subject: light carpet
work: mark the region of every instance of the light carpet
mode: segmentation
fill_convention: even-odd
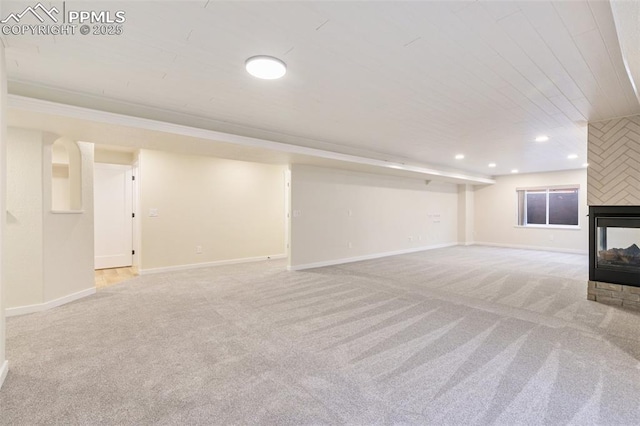
[[[99,291],[97,295],[45,312],[7,319],[9,374],[0,393],[0,424],[128,425],[259,424],[448,424],[452,425],[517,424],[600,424],[623,425],[640,424],[640,314],[586,301],[587,256],[485,247],[454,247],[300,272],[286,272],[282,260],[143,276]]]

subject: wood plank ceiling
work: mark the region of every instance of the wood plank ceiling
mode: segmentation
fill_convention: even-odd
[[[100,109],[106,100],[115,100],[208,119],[252,130],[252,135],[314,147],[339,151],[364,153],[375,158],[446,167],[487,175],[507,174],[513,169],[528,172],[579,168],[586,159],[586,122],[640,113],[640,107],[624,67],[609,2],[599,1],[357,2],[245,2],[186,1],[75,2],[95,10],[125,10],[127,19],[122,36],[5,36],[11,91],[45,94],[45,87],[91,96],[91,106]],[[279,81],[260,81],[244,72],[245,59],[256,54],[274,55],[288,63],[288,74]],[[25,2],[6,2],[3,11],[23,9]],[[542,133],[551,139],[539,144],[533,140]],[[462,161],[453,158],[459,153],[466,155]],[[569,161],[568,154],[577,154],[578,158]]]

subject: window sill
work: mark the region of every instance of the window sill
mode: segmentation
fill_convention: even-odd
[[[534,229],[549,229],[570,230],[582,230],[581,226],[565,225],[514,225],[515,228]]]

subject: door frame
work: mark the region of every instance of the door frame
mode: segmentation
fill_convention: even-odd
[[[132,166],[132,175],[133,179],[132,184],[132,207],[134,215],[132,223],[132,247],[134,251],[132,259],[132,266],[136,268],[139,274],[139,268],[141,257],[141,215],[140,200],[139,167],[138,154],[136,151],[136,158]]]

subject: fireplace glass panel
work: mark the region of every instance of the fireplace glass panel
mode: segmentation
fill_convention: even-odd
[[[640,273],[640,218],[618,217],[596,218],[597,253],[596,262],[596,267],[602,269]]]

